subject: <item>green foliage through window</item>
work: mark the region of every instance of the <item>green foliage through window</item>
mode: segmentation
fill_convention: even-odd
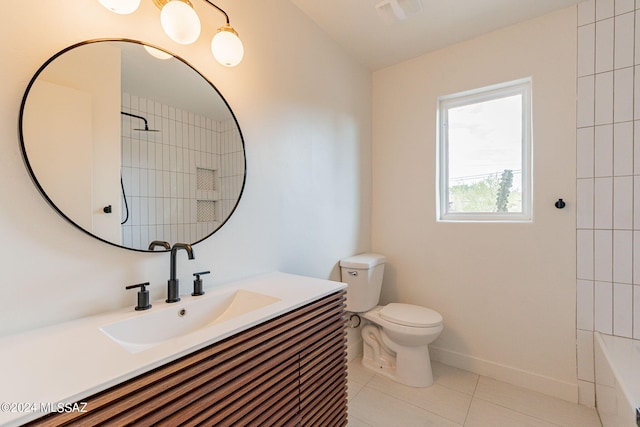
[[[508,169],[501,172],[487,175],[484,179],[471,183],[464,183],[450,186],[449,203],[450,201],[449,212],[519,212],[521,204],[521,190],[513,188],[513,181],[514,171]]]

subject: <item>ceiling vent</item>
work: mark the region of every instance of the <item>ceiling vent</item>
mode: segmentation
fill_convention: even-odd
[[[423,9],[421,0],[382,0],[375,6],[378,13],[387,24],[391,24],[405,20],[412,15],[420,13]]]

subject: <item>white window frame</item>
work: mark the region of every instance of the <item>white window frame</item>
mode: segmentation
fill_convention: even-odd
[[[532,179],[532,121],[531,92],[532,80],[531,77],[440,97],[438,98],[437,123],[437,133],[436,197],[437,221],[446,222],[532,222],[533,218],[532,211],[533,196]],[[522,95],[522,207],[522,212],[448,212],[449,202],[449,179],[448,170],[449,162],[447,125],[448,119],[448,109],[511,96],[518,94]]]

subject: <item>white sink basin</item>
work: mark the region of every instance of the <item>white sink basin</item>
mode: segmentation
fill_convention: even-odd
[[[159,309],[153,308],[128,319],[100,327],[102,332],[131,353],[137,353],[160,344],[170,339],[188,334],[226,321],[251,312],[279,301],[279,298],[251,291],[240,289],[223,294],[200,297],[187,302],[168,304]]]

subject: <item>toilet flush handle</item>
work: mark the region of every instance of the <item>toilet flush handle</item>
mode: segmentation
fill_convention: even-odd
[[[349,271],[349,274],[353,276],[358,276],[358,272],[356,271]]]

